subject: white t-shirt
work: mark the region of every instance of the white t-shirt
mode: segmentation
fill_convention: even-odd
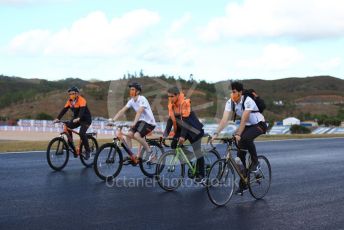
[[[251,112],[248,120],[246,123],[247,126],[252,125],[254,125],[262,121],[265,121],[265,119],[263,115],[259,112]],[[259,110],[258,107],[254,101],[251,97],[247,97],[245,101],[244,106],[245,110],[253,111],[257,111]],[[235,111],[237,115],[242,116],[243,112],[242,105],[244,98],[244,96],[241,96],[241,99],[239,103],[238,104],[234,102],[233,102],[235,105]],[[226,102],[225,111],[232,111],[232,100],[230,99]]]
[[[128,108],[132,108],[137,112],[140,107],[144,107],[144,109],[140,116],[139,121],[144,121],[149,124],[155,126],[156,126],[155,118],[154,117],[149,103],[147,99],[143,96],[139,95],[137,100],[136,101],[132,98],[127,102],[126,107]]]

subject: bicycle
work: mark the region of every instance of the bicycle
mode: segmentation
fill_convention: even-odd
[[[123,128],[131,128],[127,125],[115,125],[110,123],[108,125],[117,127],[116,135],[111,143],[107,143],[101,146],[96,154],[94,162],[94,169],[97,176],[102,180],[113,179],[118,176],[124,164],[122,150],[121,152],[120,146],[129,156],[133,156],[133,153],[128,146],[124,138],[125,134],[122,133]],[[144,175],[151,178],[155,175],[155,169],[156,163],[158,159],[164,152],[163,148],[159,139],[149,139],[145,138],[149,146],[150,145],[153,152],[149,155],[146,151],[140,144],[137,152],[140,153],[141,151],[141,156],[138,163],[141,170]],[[130,163],[134,166],[137,164]]]
[[[177,148],[169,151],[163,154],[160,158],[157,165],[156,170],[156,178],[158,183],[161,188],[167,191],[172,191],[177,189],[181,184],[184,178],[185,170],[185,165],[189,166],[188,167],[188,178],[195,179],[198,173],[197,170],[197,162],[194,162],[197,160],[193,152],[189,151],[182,145],[177,145]],[[207,175],[209,171],[211,166],[215,161],[220,159],[219,153],[214,149],[206,150],[208,149],[202,149],[203,154],[205,163],[205,174]],[[207,136],[209,141],[210,136]],[[174,140],[169,138],[168,140]]]
[[[227,153],[226,158],[218,160],[211,166],[208,176],[206,189],[209,198],[212,203],[218,206],[224,206],[229,202],[233,194],[235,185],[235,172],[240,178],[243,186],[247,186],[251,195],[256,199],[261,199],[268,193],[271,183],[271,166],[268,160],[265,156],[261,155],[258,156],[259,165],[257,170],[253,172],[248,170],[252,161],[249,155],[248,160],[244,166],[243,170],[239,168],[232,156],[232,151],[239,151],[239,147],[238,147],[234,136],[231,138],[217,138],[214,140],[219,140],[226,144],[227,144]],[[217,149],[212,144],[213,149]],[[247,151],[242,149],[241,151]]]
[[[59,123],[63,123],[63,132],[60,133],[60,136],[53,138],[49,143],[47,149],[47,161],[50,167],[56,171],[60,171],[67,165],[69,158],[69,152],[73,153],[75,157],[79,157],[82,163],[86,167],[92,167],[93,163],[94,156],[98,149],[98,143],[96,139],[96,133],[86,133],[89,144],[90,150],[90,159],[85,159],[83,152],[85,149],[81,139],[80,139],[78,147],[75,150],[74,141],[72,147],[66,142],[72,140],[72,136],[68,133],[71,132],[79,136],[81,135],[78,132],[72,129],[68,128],[66,124],[71,121],[60,121]]]

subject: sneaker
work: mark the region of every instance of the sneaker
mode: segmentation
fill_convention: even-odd
[[[131,160],[132,159],[128,156],[124,158],[123,161],[123,165],[129,165]]]
[[[149,154],[149,159],[147,160],[147,164],[152,165],[156,163],[157,159],[157,157],[155,153],[154,154],[152,150],[151,152],[147,153]]]
[[[259,162],[255,162],[255,164],[253,161],[249,168],[249,171],[252,172],[257,172],[258,171],[260,166]]]
[[[243,186],[239,186],[237,190],[235,192],[236,196],[237,195],[243,196],[244,195],[242,194],[248,190],[247,186],[241,187]]]
[[[197,184],[198,183],[202,185],[206,185],[207,180],[208,179],[203,176],[197,176],[197,178],[196,176],[194,180]]]

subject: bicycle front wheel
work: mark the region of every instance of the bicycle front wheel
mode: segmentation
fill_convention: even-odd
[[[96,139],[92,136],[89,136],[87,137],[90,150],[90,158],[86,160],[82,155],[82,154],[80,155],[80,159],[83,165],[87,167],[89,167],[93,166],[94,162],[94,159],[96,154],[98,150],[98,144]],[[82,144],[81,143],[80,152],[81,153],[82,153],[86,151],[85,146]]]
[[[110,180],[115,178],[120,173],[123,163],[123,157],[121,152],[117,146],[116,146],[112,143],[108,143],[101,146],[95,156],[94,161],[94,170],[97,176],[103,180]]]
[[[175,151],[171,150],[162,155],[159,160],[156,169],[156,175],[157,181],[160,187],[165,190],[167,191],[171,191],[175,190],[181,185],[184,175],[184,166],[179,158],[179,157],[176,156]]]
[[[227,204],[230,200],[233,194],[235,183],[234,184],[235,179],[235,175],[232,164],[225,159],[220,159],[215,162],[210,169],[208,176],[206,190],[207,188],[207,193],[209,198],[212,203],[218,206],[223,206]]]
[[[55,170],[58,171],[62,170],[66,165],[68,161],[69,157],[69,148],[65,140],[61,137],[57,137],[53,139],[52,139],[48,145],[46,156],[47,156],[47,161],[50,167]]]
[[[216,161],[221,159],[220,154],[214,149],[213,149],[205,152],[204,159],[205,175],[208,175],[210,171],[211,166],[216,162]]]
[[[151,145],[152,153],[147,153],[147,151],[143,148],[141,153],[142,153],[139,163],[140,168],[143,174],[148,177],[151,178],[156,174],[156,166],[160,157],[162,156],[164,151],[162,147],[161,147],[156,143],[151,143]]]
[[[271,168],[270,164],[268,160],[265,156],[258,156],[259,166],[257,171],[255,172],[250,172],[248,176],[249,185],[248,183],[250,194],[256,199],[261,199],[268,193],[271,183]]]

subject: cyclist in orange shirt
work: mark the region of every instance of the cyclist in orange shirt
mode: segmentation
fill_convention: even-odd
[[[64,115],[69,109],[73,112],[73,117],[71,121],[66,124],[68,128],[74,129],[80,126],[80,136],[81,140],[85,147],[85,159],[89,159],[90,155],[90,150],[87,137],[86,132],[92,122],[91,114],[87,106],[86,99],[80,95],[80,91],[77,87],[73,86],[67,90],[69,97],[64,107],[54,121],[54,122],[58,122]],[[73,143],[72,137],[72,133],[69,132],[71,139],[67,142],[75,151],[75,147]],[[76,153],[73,157],[77,157]]]
[[[204,158],[203,156],[201,146],[201,141],[204,134],[203,125],[199,120],[194,111],[191,110],[191,104],[190,99],[185,99],[184,95],[177,87],[173,87],[168,90],[168,96],[169,102],[168,106],[169,116],[163,136],[164,138],[168,137],[171,131],[172,127],[174,132],[174,140],[171,144],[171,148],[174,149],[177,147],[177,144],[182,145],[187,140],[189,140],[192,146],[194,153],[197,158],[197,168],[198,174],[195,180],[204,184],[205,180]]]

